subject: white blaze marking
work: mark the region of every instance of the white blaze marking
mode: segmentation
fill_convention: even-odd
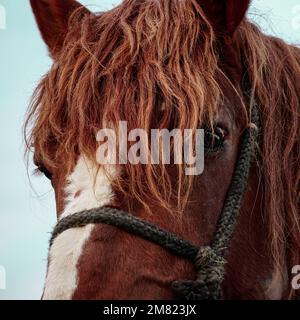
[[[95,225],[89,225],[81,228],[67,230],[56,238],[49,252],[49,262],[43,299],[48,300],[68,300],[72,298],[77,287],[78,279],[77,265],[82,253],[83,248],[86,242],[89,238]],[[113,197],[113,193],[110,182],[103,169],[98,170],[96,166],[84,157],[80,157],[76,166],[73,172],[68,179],[68,185],[65,190],[67,195],[65,209],[60,219],[80,211],[97,207],[109,205]],[[115,168],[109,167],[111,176],[115,174]]]

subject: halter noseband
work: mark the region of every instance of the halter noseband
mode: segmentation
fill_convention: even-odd
[[[206,247],[198,247],[180,238],[175,235],[152,224],[120,210],[108,207],[97,208],[76,213],[60,220],[54,229],[50,242],[50,248],[56,237],[68,229],[83,227],[89,224],[103,224],[110,225],[154,243],[177,255],[193,262],[198,273],[195,281],[177,281],[172,284],[173,289],[179,294],[180,298],[184,298],[188,300],[218,300],[222,299],[222,284],[224,279],[225,267],[225,253],[230,244],[239,213],[243,197],[246,191],[248,179],[252,163],[255,157],[256,144],[258,139],[259,131],[259,117],[257,105],[254,105],[251,116],[251,120],[253,125],[246,129],[242,137],[240,152],[239,158],[237,164],[217,228],[211,245]]]

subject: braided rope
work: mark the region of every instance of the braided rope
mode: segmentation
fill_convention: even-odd
[[[225,250],[229,245],[234,229],[240,209],[243,196],[247,188],[248,178],[253,160],[255,159],[256,144],[258,140],[259,130],[258,132],[259,124],[259,115],[257,106],[254,106],[252,114],[252,126],[246,130],[242,139],[239,159],[234,173],[229,191],[227,195],[227,199],[225,203],[212,246],[213,249],[223,255]]]
[[[196,281],[178,281],[173,284],[174,290],[182,297],[188,300],[218,300],[222,299],[222,284],[224,279],[226,262],[225,257],[225,251],[229,246],[239,214],[242,200],[247,187],[248,178],[253,160],[255,156],[256,143],[258,139],[259,117],[257,106],[255,104],[252,114],[252,126],[245,131],[242,138],[240,155],[238,161],[231,184],[216,231],[211,247],[200,248],[194,263],[198,273]]]
[[[127,232],[143,238],[165,248],[171,252],[186,259],[193,261],[196,257],[199,250],[197,246],[192,245],[186,241],[181,239],[175,235],[141,219],[138,218],[124,211],[108,207],[103,207],[101,208],[97,208],[76,213],[67,217],[62,219],[56,226],[52,234],[50,241],[50,247],[51,247],[56,237],[65,231],[71,228],[76,228],[83,227],[89,224],[101,224],[99,223],[110,225],[121,229]]]
[[[252,113],[252,118],[253,126],[249,127],[244,133],[242,138],[240,155],[218,226],[211,246],[200,248],[181,239],[174,234],[159,228],[154,225],[123,211],[109,207],[97,208],[76,213],[60,220],[54,229],[50,242],[50,248],[56,237],[68,229],[83,227],[89,224],[98,224],[102,223],[116,227],[154,243],[181,257],[185,258],[194,262],[195,267],[198,273],[196,281],[177,281],[173,283],[173,289],[177,292],[179,296],[188,300],[218,300],[222,299],[222,290],[221,288],[224,277],[226,260],[225,259],[225,251],[229,246],[237,220],[243,196],[247,187],[247,182],[255,152],[255,146],[258,138],[259,118],[258,108],[255,104]]]

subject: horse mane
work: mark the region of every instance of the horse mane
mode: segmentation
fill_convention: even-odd
[[[269,227],[269,237],[275,264],[278,272],[290,272],[293,266],[299,264],[300,258],[300,159],[300,49],[287,44],[281,39],[264,35],[255,24],[247,22],[242,25],[238,35],[241,41],[243,55],[252,86],[253,99],[255,99],[260,107],[262,119],[261,150],[261,160],[260,167],[264,190],[265,222]],[[283,268],[284,261],[288,264]]]
[[[111,10],[100,14],[83,17],[76,11],[69,21],[71,27],[60,55],[35,91],[25,124],[25,133],[28,149],[32,145],[46,167],[57,168],[63,161],[67,174],[73,169],[79,154],[83,154],[95,162],[97,145],[95,136],[105,123],[116,126],[120,120],[128,122],[128,129],[141,128],[148,131],[152,128],[190,128],[195,130],[201,122],[212,123],[223,98],[216,76],[221,73],[215,36],[212,28],[196,0],[176,1],[147,1],[125,0],[122,4]],[[264,35],[252,22],[244,21],[237,32],[246,69],[252,85],[252,102],[256,100],[261,109],[262,119],[262,128],[260,152],[260,172],[264,187],[264,218],[269,226],[269,237],[275,264],[279,273],[283,271],[282,257],[288,262],[288,267],[299,263],[300,249],[299,199],[300,159],[300,119],[299,115],[300,91],[300,50],[276,38]],[[178,184],[173,187],[169,171],[162,165],[128,165],[122,166],[122,175],[112,181],[116,191],[129,199],[134,199],[147,209],[150,202],[170,210],[175,209],[170,205],[175,202],[177,211],[182,211],[190,194],[194,177],[184,177],[182,166],[178,165]]]

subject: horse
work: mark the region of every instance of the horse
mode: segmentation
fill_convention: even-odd
[[[108,208],[130,212],[131,217],[165,230],[195,245],[208,248],[213,240],[238,162],[244,133],[251,128],[256,130],[255,154],[249,171],[230,243],[226,248],[224,270],[221,286],[222,299],[257,300],[278,300],[298,298],[300,294],[292,285],[292,268],[300,263],[300,225],[299,221],[300,187],[300,49],[278,38],[264,34],[257,25],[246,18],[251,0],[126,0],[109,11],[94,13],[75,0],[29,0],[43,39],[53,61],[51,68],[36,88],[25,121],[25,136],[28,156],[32,153],[36,168],[49,178],[55,191],[58,221],[99,208]],[[89,222],[78,227],[67,228],[54,239],[49,251],[48,264],[43,299],[66,300],[72,299],[109,300],[129,299],[148,300],[171,300],[179,298],[171,284],[179,280],[191,281],[198,275],[192,262],[146,239],[109,224]],[[205,152],[203,173],[199,175],[185,175],[185,164],[120,163],[114,164],[101,164],[96,161],[96,153],[99,146],[96,136],[99,130],[107,127],[117,129],[121,120],[126,122],[129,129],[141,128],[149,134],[151,129],[204,129],[204,144],[209,146],[209,152]],[[256,107],[260,123],[254,123],[253,116]]]

